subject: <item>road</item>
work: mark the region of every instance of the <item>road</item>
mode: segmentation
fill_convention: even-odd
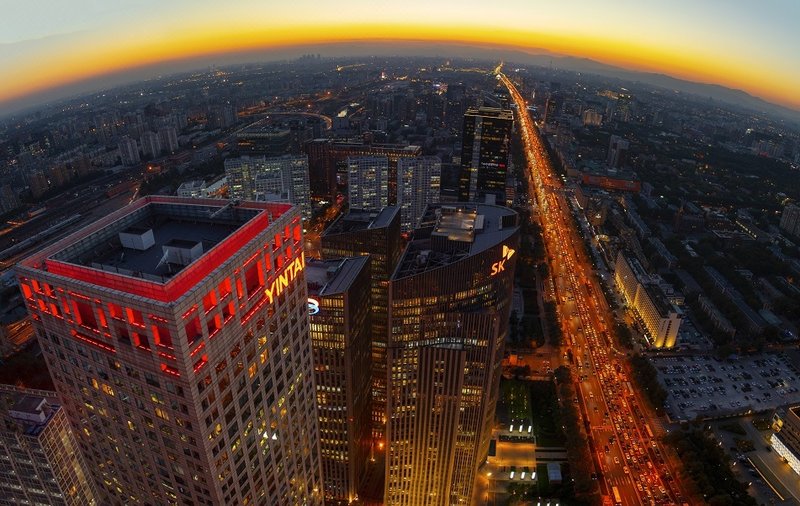
[[[591,263],[586,253],[561,180],[556,177],[537,129],[528,112],[527,104],[514,85],[498,68],[498,77],[508,89],[517,110],[518,127],[523,141],[525,155],[528,163],[530,195],[534,197],[544,233],[543,235],[552,277],[545,291],[556,301],[565,339],[563,362],[570,365],[576,382],[577,398],[572,401],[579,404],[602,493],[607,496],[611,495],[612,487],[617,487],[621,497],[621,504],[683,504],[685,495],[652,430],[651,415],[639,393],[631,387],[629,366],[624,355],[616,350],[609,329],[614,317],[595,279]]]

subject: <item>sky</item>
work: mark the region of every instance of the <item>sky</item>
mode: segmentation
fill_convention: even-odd
[[[663,73],[679,78],[728,86],[800,111],[800,28],[800,0],[529,0],[227,0],[0,0],[0,110],[58,95],[59,91],[87,88],[116,73],[134,77],[134,70],[158,65],[160,69],[177,68],[186,60],[224,62],[225,54],[285,49],[297,46],[325,48],[326,44],[348,42],[394,44],[405,41],[459,43],[535,52],[545,51],[595,60],[629,69]]]

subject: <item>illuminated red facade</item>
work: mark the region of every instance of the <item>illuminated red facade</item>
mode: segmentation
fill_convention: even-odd
[[[106,503],[178,504],[321,503],[321,490],[317,420],[313,386],[301,226],[298,210],[289,204],[261,203],[230,204],[217,200],[146,197],[102,219],[22,262],[18,268],[20,285],[53,379],[98,487],[105,493]]]

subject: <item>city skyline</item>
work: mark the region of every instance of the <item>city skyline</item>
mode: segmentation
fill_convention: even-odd
[[[220,10],[210,2],[192,3],[174,2],[167,7],[146,1],[111,6],[86,0],[61,6],[42,1],[7,6],[2,29],[0,64],[8,77],[0,86],[0,111],[6,112],[44,102],[41,92],[52,92],[51,99],[69,87],[71,94],[97,88],[115,74],[124,73],[127,81],[196,68],[212,63],[225,64],[236,54],[237,61],[264,60],[264,50],[288,52],[299,46],[323,51],[339,43],[358,43],[385,50],[425,52],[426,44],[451,43],[586,58],[632,70],[663,73],[679,78],[734,87],[783,106],[800,109],[800,101],[792,91],[800,80],[800,66],[791,51],[800,44],[790,22],[800,14],[798,5],[779,0],[755,8],[741,1],[722,5],[656,2],[646,5],[624,2],[598,6],[582,0],[566,7],[546,8],[538,2],[471,3],[467,5],[433,4],[414,1],[373,9],[360,0],[341,3],[334,8],[294,3],[290,5],[268,5],[246,2]],[[41,17],[44,8],[51,16]]]

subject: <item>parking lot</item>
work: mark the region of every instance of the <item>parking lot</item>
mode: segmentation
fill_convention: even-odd
[[[667,412],[673,421],[688,421],[698,417],[707,418],[772,409],[782,405],[800,402],[800,378],[785,356],[778,354],[765,354],[757,356],[723,360],[708,356],[674,357],[657,357],[652,360],[659,373],[659,379],[668,392]]]

